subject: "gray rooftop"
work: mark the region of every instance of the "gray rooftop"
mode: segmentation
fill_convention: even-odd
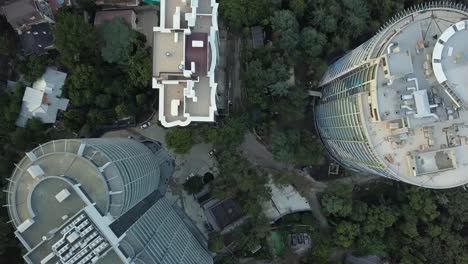
[[[32,0],[9,0],[11,1],[6,1],[2,8],[2,11],[13,28],[18,29],[22,28],[22,27],[31,25],[42,22],[45,22],[45,20],[37,5],[36,1]]]
[[[204,241],[198,239],[196,232],[184,221],[190,221],[177,213],[175,209],[158,192],[164,184],[160,184],[160,176],[165,180],[172,175],[174,163],[172,159],[158,144],[143,144],[130,139],[90,139],[53,141],[40,146],[28,153],[18,164],[10,179],[7,208],[18,237],[27,250],[24,258],[27,263],[57,263],[78,264],[93,263],[108,264],[131,263],[166,263],[170,264],[189,263],[212,263],[211,257],[204,247]],[[122,242],[125,236],[134,236],[132,241]]]
[[[363,94],[361,100],[368,136],[374,149],[397,178],[417,185],[434,188],[447,188],[457,186],[468,182],[468,177],[465,172],[468,167],[468,132],[466,128],[468,124],[468,92],[461,88],[468,85],[467,67],[468,37],[466,27],[456,32],[443,46],[440,70],[436,64],[436,47],[445,32],[459,22],[466,26],[466,13],[443,10],[435,10],[431,12],[422,12],[417,15],[397,22],[381,35],[376,45],[380,49],[375,49],[371,63],[377,63],[375,90],[371,89],[370,96]],[[438,76],[441,69],[447,78],[446,82],[440,82]],[[371,116],[370,110],[378,112],[378,121]],[[454,98],[462,101],[462,107],[458,106]]]

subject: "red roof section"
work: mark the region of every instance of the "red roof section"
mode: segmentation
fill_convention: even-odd
[[[186,36],[186,44],[185,42],[186,47],[185,62],[186,68],[190,68],[191,62],[195,62],[195,74],[198,76],[206,76],[208,69],[208,33],[193,33]],[[203,47],[192,47],[192,41],[203,41]]]

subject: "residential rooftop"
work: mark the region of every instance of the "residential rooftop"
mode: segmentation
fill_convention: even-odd
[[[23,31],[19,36],[20,41],[25,55],[35,54],[36,55],[41,55],[45,53],[50,49],[53,48],[53,37],[50,28],[49,23],[44,22],[39,24],[33,25],[27,30]]]
[[[3,13],[13,28],[19,32],[26,30],[32,25],[33,25],[45,22],[52,22],[52,12],[49,6],[46,1],[26,0],[6,0],[1,9],[2,13]]]
[[[218,5],[215,0],[161,0],[160,26],[154,27],[153,48],[153,88],[158,89],[160,94],[159,111],[159,119],[165,127],[186,126],[192,122],[213,122],[216,109],[216,93],[217,85],[215,77],[215,71],[218,58],[218,32],[217,19]]]
[[[98,27],[105,22],[119,17],[125,20],[125,21],[132,29],[136,29],[136,14],[133,10],[129,9],[113,9],[111,10],[104,10],[96,12],[94,20],[94,27]]]
[[[44,123],[55,123],[57,118],[58,111],[61,110],[63,111],[67,109],[69,100],[61,97],[62,93],[62,88],[65,82],[67,74],[47,67],[46,71],[41,78],[35,81],[31,87],[27,87],[24,94],[20,114],[17,120],[16,125],[20,127],[25,127],[29,119],[34,118],[39,118]]]

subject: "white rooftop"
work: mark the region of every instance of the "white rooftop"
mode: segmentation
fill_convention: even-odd
[[[24,94],[20,115],[16,123],[17,126],[21,127],[25,127],[28,120],[34,117],[39,118],[44,123],[55,123],[59,109],[63,111],[67,108],[69,101],[68,99],[61,98],[62,90],[67,74],[47,67],[46,71],[42,77],[33,83],[32,87],[27,87]]]
[[[215,71],[218,59],[218,28],[217,21],[218,3],[214,0],[161,0],[160,25],[154,28],[153,48],[153,88],[159,89],[159,119],[164,127],[186,126],[192,122],[213,122],[216,110],[216,94],[217,84],[215,78]]]
[[[284,186],[277,186],[270,181],[269,186],[271,189],[271,199],[264,204],[264,211],[268,219],[273,222],[277,220],[283,216],[291,213],[305,211],[311,211],[310,206],[307,200],[303,197],[300,194],[294,187],[290,185]]]

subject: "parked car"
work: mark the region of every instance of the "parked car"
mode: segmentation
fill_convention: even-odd
[[[147,122],[143,124],[139,127],[142,129],[145,129],[149,127],[150,125],[151,127],[151,122]]]

